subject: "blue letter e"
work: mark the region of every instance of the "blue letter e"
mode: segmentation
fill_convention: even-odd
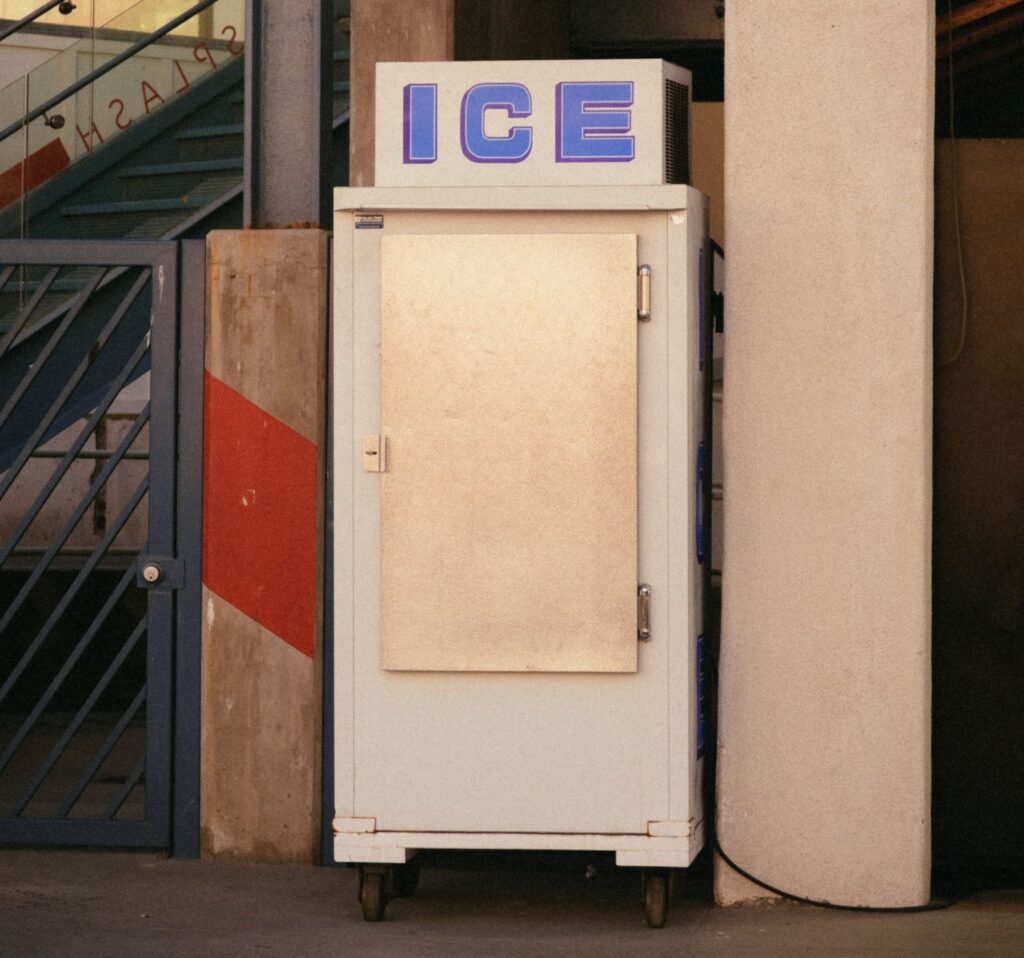
[[[532,129],[528,126],[512,126],[505,137],[491,137],[484,132],[485,116],[488,110],[503,110],[509,118],[525,118],[532,114],[532,105],[529,92],[525,86],[517,83],[479,84],[467,91],[462,101],[460,127],[462,151],[469,160],[479,163],[517,163],[523,161],[530,153],[532,145]]]
[[[631,113],[627,108],[633,104],[633,85],[631,81],[607,82],[563,82],[556,86],[556,162],[628,162],[634,160],[634,137],[621,135],[631,130]]]

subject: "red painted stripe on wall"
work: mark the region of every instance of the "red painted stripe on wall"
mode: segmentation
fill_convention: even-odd
[[[208,373],[205,377],[203,544],[203,584],[308,657],[314,655],[317,479],[317,446]]]
[[[0,208],[6,206],[65,168],[70,164],[70,158],[62,141],[58,138],[31,154],[27,158],[0,174]]]

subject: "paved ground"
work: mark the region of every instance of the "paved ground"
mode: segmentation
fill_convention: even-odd
[[[708,903],[706,881],[696,881],[672,908],[666,928],[656,931],[641,926],[637,876],[600,859],[597,878],[583,877],[589,859],[578,857],[461,855],[426,863],[417,897],[393,902],[383,924],[363,923],[356,900],[356,875],[354,870],[173,861],[153,854],[0,850],[0,957],[69,956],[148,958],[159,956],[286,956],[290,958],[406,956],[413,958],[491,958],[571,955],[586,958],[649,956],[748,958],[915,956],[1024,956],[1024,891],[984,892],[941,912],[903,915],[855,914],[784,904],[753,908],[715,909]]]

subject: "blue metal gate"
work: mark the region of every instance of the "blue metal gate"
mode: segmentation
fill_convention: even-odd
[[[201,422],[203,283],[203,243],[15,241],[0,241],[0,843],[172,847],[179,855],[198,853],[199,503],[201,499]]]

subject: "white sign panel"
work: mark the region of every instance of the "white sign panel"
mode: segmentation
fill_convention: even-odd
[[[513,61],[378,63],[376,79],[375,180],[377,186],[472,186],[653,185],[687,181],[690,72],[658,60],[572,60],[568,61]]]

